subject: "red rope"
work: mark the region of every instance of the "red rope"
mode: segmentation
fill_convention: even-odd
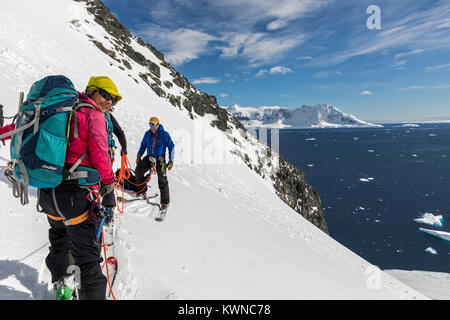
[[[124,198],[124,181],[129,179],[130,175],[130,163],[125,153],[122,154],[121,163],[121,167],[119,171],[117,178],[116,177],[117,182],[114,188],[116,192],[116,196],[117,194],[117,188],[121,187],[122,191],[122,198],[123,200]],[[122,203],[121,209],[119,206],[119,203],[117,203],[117,208],[120,213],[123,214],[123,209],[124,203],[122,199]]]
[[[151,174],[149,176],[144,182],[140,184],[136,184],[130,181],[129,178],[131,174],[130,173],[130,163],[125,153],[122,155],[121,166],[118,175],[116,179],[117,182],[115,186],[116,194],[117,196],[118,194],[117,189],[120,188],[122,189],[122,204],[120,209],[119,204],[117,204],[117,208],[119,212],[123,214],[124,202],[124,189],[125,191],[124,184],[126,179],[130,184],[131,184],[138,187],[143,186],[142,189],[136,192],[129,192],[135,194],[142,192],[147,186],[151,178],[151,175],[155,173],[156,172],[155,168],[152,168]]]

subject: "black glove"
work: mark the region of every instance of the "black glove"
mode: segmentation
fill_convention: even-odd
[[[106,223],[110,223],[114,218],[114,208],[109,207],[105,207],[104,210],[105,215]]]
[[[138,164],[141,159],[142,155],[138,154],[137,155],[136,164]]]
[[[113,208],[116,206],[115,195],[113,190],[112,192],[108,193],[103,196],[102,202],[102,206],[106,208]]]
[[[98,193],[103,197],[105,195],[114,191],[115,182],[113,182],[107,185],[104,185],[102,182],[100,185],[99,191]]]

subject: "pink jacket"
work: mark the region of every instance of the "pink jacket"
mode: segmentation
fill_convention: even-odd
[[[88,150],[89,152],[85,159],[79,165],[94,168],[99,171],[102,183],[106,185],[114,182],[115,178],[109,153],[107,133],[105,116],[98,108],[95,102],[83,93],[78,92],[79,96],[81,102],[88,103],[96,108],[82,107],[77,111],[78,123],[78,138],[74,138],[74,120],[72,120],[68,146],[66,154],[66,164],[72,165]]]

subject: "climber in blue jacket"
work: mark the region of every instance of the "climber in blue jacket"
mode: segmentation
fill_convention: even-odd
[[[169,134],[160,123],[158,117],[151,117],[149,121],[150,128],[144,135],[137,155],[135,172],[137,185],[142,184],[145,180],[145,173],[155,167],[158,177],[158,184],[161,195],[161,207],[166,208],[169,204],[170,200],[169,191],[169,187],[167,177],[167,170],[171,170],[173,166],[175,146]],[[145,197],[148,188],[144,188],[139,195]],[[169,161],[166,165],[166,148],[169,152]],[[145,151],[148,152],[146,156],[142,157]]]

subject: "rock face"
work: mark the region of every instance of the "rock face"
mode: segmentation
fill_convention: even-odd
[[[206,115],[213,115],[213,119],[210,124],[223,132],[237,146],[233,152],[237,155],[253,170],[264,179],[270,179],[273,184],[276,194],[288,205],[324,232],[328,233],[327,227],[323,213],[319,196],[312,186],[306,183],[303,172],[291,164],[285,161],[269,147],[258,141],[248,133],[241,122],[234,117],[225,109],[218,105],[216,97],[200,91],[193,86],[186,77],[172,67],[169,63],[164,60],[164,55],[151,45],[140,38],[132,35],[128,29],[119,22],[105,5],[99,0],[73,0],[77,2],[84,2],[89,13],[93,15],[96,22],[103,27],[112,39],[108,39],[108,44],[87,35],[96,46],[109,57],[118,63],[118,67],[122,70],[132,70],[131,60],[143,67],[149,72],[139,72],[139,78],[144,83],[162,99],[167,100],[173,107],[186,109],[191,119],[195,121],[195,117],[202,117]],[[152,61],[132,47],[131,43],[133,39],[141,46],[148,49],[160,61]],[[161,82],[161,68],[167,68],[172,79]],[[171,94],[170,90],[177,87],[181,89],[182,95]],[[249,145],[256,149],[256,154],[248,155],[247,149]],[[75,28],[79,26],[79,21],[71,21]],[[130,75],[135,82],[139,83],[139,80]]]
[[[274,187],[279,197],[292,208],[303,216],[321,230],[328,233],[327,225],[323,214],[320,197],[313,187],[306,182],[304,174],[302,171],[288,162],[284,161],[280,155],[280,164],[279,169],[274,178]]]

